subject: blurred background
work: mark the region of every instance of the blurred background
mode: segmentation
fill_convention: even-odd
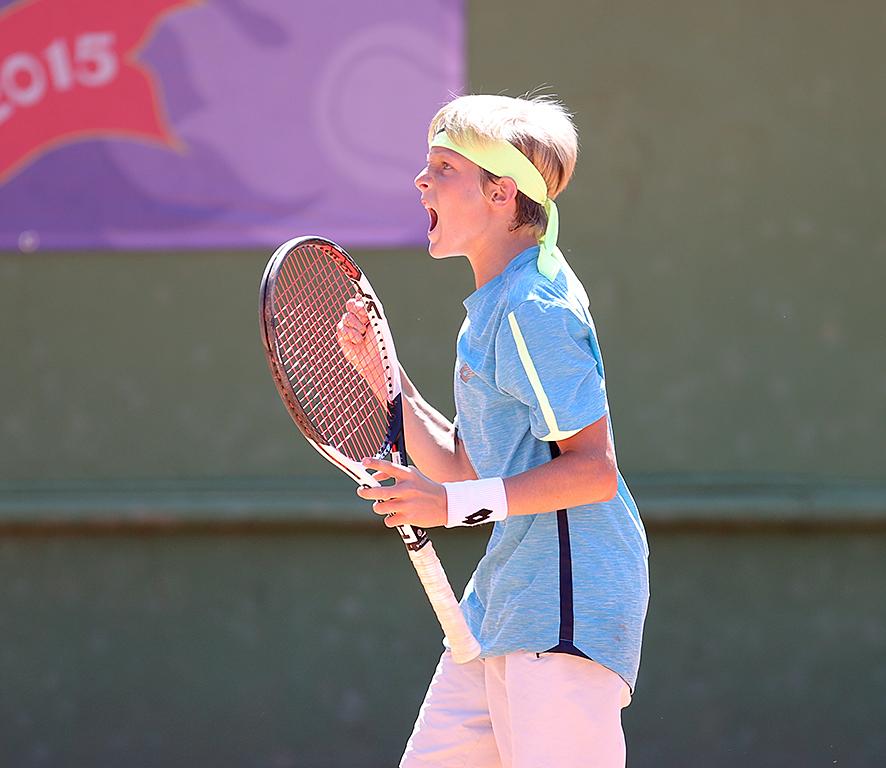
[[[434,263],[426,256],[426,219],[410,181],[424,164],[426,124],[451,93],[552,93],[574,111],[582,146],[576,177],[560,199],[561,246],[588,289],[605,359],[619,461],[649,529],[652,591],[638,691],[624,715],[630,768],[886,765],[886,313],[881,296],[886,279],[886,6],[877,0],[623,2],[396,0],[367,4],[265,0],[151,1],[132,6],[105,0],[23,0],[0,4],[0,764],[21,767],[379,768],[396,764],[440,651],[440,631],[397,536],[383,527],[345,479],[306,445],[279,400],[266,366],[258,329],[258,286],[275,245],[299,234],[320,234],[340,241],[365,268],[386,304],[402,360],[424,395],[450,416],[454,337],[472,284],[467,262]],[[435,544],[458,592],[484,547],[488,531],[434,531]]]

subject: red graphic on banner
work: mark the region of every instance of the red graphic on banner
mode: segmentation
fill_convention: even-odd
[[[176,142],[164,120],[153,75],[135,57],[163,15],[177,8],[195,4],[195,0],[140,0],[130,3],[113,0],[22,0],[0,12],[0,184],[42,154],[61,145],[89,138],[112,136],[136,137],[173,146]]]

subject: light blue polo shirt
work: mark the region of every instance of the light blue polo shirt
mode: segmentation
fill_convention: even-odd
[[[501,274],[465,300],[467,316],[459,333],[454,382],[459,435],[479,477],[508,477],[552,460],[551,446],[608,414],[603,365],[585,291],[566,265],[552,282],[536,271],[537,246],[518,255]],[[633,689],[636,680],[648,593],[647,542],[636,506],[619,473],[618,494],[611,501],[541,514],[511,517],[495,524],[487,547],[461,602],[467,619],[487,658],[517,651],[542,652],[553,649],[584,654],[621,675]]]

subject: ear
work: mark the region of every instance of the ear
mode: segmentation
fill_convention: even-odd
[[[516,200],[518,189],[515,181],[509,177],[501,177],[492,184],[488,197],[489,201],[494,205],[498,207],[506,207],[512,202]]]

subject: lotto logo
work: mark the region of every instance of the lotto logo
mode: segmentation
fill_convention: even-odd
[[[488,509],[481,509],[465,517],[463,521],[464,525],[471,526],[477,525],[487,521],[492,514],[492,510]]]

